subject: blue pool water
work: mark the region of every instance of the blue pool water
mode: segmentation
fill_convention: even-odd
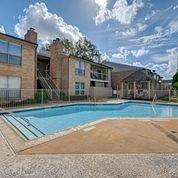
[[[178,106],[170,105],[154,105],[146,103],[126,102],[128,103],[116,104],[79,104],[60,107],[49,108],[43,109],[24,111],[15,113],[15,118],[9,115],[5,115],[5,119],[16,127],[27,139],[31,139],[63,130],[81,125],[107,117],[115,117],[120,119],[124,119],[124,117],[143,117],[146,119],[150,119],[150,117],[178,117]]]

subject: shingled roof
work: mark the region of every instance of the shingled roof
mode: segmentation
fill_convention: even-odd
[[[114,78],[115,74],[117,76],[117,80],[120,81],[122,81],[128,77],[136,72],[138,70],[127,70],[127,71],[113,72],[112,74]]]
[[[113,68],[113,72],[115,72],[128,71],[142,69],[141,67],[134,66],[123,64],[116,63],[107,61],[103,61],[102,63]]]

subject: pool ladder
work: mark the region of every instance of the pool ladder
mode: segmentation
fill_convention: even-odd
[[[152,101],[152,106],[154,104],[157,99],[157,97],[156,92],[155,94]]]

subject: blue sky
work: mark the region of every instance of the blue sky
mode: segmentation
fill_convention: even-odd
[[[150,69],[155,70],[166,79],[170,79],[175,72],[177,67],[178,49],[178,0],[74,0],[45,0],[41,1],[29,0],[12,0],[1,0],[0,13],[0,30],[8,34],[14,35],[22,38],[24,34],[29,27],[34,27],[39,35],[39,43],[42,44],[49,42],[57,37],[64,37],[75,42],[81,37],[86,36],[95,44],[102,53],[104,59],[108,59],[115,62],[146,67]]]

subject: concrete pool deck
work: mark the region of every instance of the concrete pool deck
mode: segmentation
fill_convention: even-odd
[[[177,141],[178,135],[178,120],[171,119],[157,120],[119,120],[107,120],[89,127],[67,134],[24,150],[16,149],[29,142],[24,140],[5,123],[0,118],[0,130],[2,133],[0,136],[0,177],[60,177],[74,177],[78,178],[87,177],[116,177],[126,178],[124,177],[157,178],[178,177],[178,145]],[[67,154],[59,154],[57,153],[69,153]],[[91,154],[82,154],[84,153],[93,153]],[[76,154],[68,154],[70,153],[78,153]]]
[[[18,154],[97,154],[104,153],[102,154],[134,153],[178,153],[178,120],[133,120],[126,120],[128,119],[122,120],[110,119],[84,129],[79,130],[68,134],[28,148],[18,151]]]

